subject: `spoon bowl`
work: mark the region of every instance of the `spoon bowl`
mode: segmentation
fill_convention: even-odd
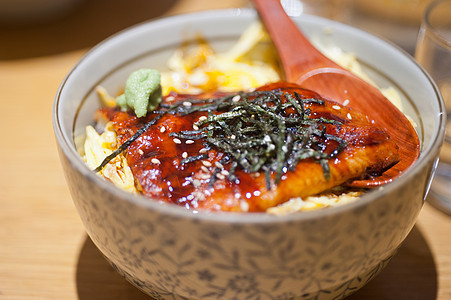
[[[285,12],[279,0],[254,0],[255,6],[278,52],[285,76],[285,80],[295,83],[304,88],[314,90],[324,97],[360,111],[368,117],[372,123],[385,129],[399,147],[400,161],[381,175],[363,180],[355,180],[348,184],[355,187],[376,187],[391,182],[418,160],[420,150],[419,139],[413,126],[406,116],[393,105],[378,89],[342,67],[328,58],[313,46]]]

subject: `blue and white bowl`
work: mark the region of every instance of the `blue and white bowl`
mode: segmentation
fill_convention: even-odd
[[[110,91],[115,91],[122,86],[131,71],[141,67],[165,69],[165,63],[172,52],[183,42],[195,39],[200,32],[218,51],[227,49],[235,42],[246,27],[257,18],[255,11],[248,9],[230,9],[189,14],[159,19],[133,27],[109,38],[92,49],[76,64],[63,81],[56,96],[53,113],[54,128],[62,163],[73,200],[90,237],[114,268],[128,280],[146,293],[159,299],[340,299],[356,291],[376,275],[389,261],[412,228],[421,209],[431,181],[444,135],[445,108],[436,86],[425,72],[408,54],[388,43],[357,29],[325,19],[305,15],[295,20],[307,35],[324,44],[336,45],[349,52],[353,52],[368,74],[381,86],[393,86],[400,92],[405,111],[416,124],[421,146],[421,157],[409,170],[394,182],[365,194],[360,200],[343,206],[284,216],[275,216],[262,213],[231,213],[193,212],[177,206],[158,202],[122,191],[90,171],[77,152],[74,140],[92,120],[98,105],[95,87],[100,84]]]

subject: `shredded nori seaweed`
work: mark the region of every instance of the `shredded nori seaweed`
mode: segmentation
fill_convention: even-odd
[[[267,188],[279,183],[283,174],[294,169],[298,162],[304,159],[312,159],[321,165],[326,179],[330,178],[330,172],[328,160],[337,156],[347,145],[346,141],[337,136],[326,133],[326,124],[341,125],[340,122],[322,117],[316,118],[310,115],[311,110],[304,106],[308,103],[313,103],[324,106],[324,100],[312,98],[303,99],[298,93],[294,92],[294,97],[279,90],[268,91],[242,92],[217,98],[184,100],[192,105],[183,105],[179,103],[172,105],[165,103],[161,104],[158,111],[153,112],[156,116],[142,127],[94,170],[99,172],[109,161],[122,152],[134,141],[161,118],[165,114],[187,115],[196,112],[207,112],[207,116],[194,123],[196,129],[170,133],[170,136],[180,139],[203,140],[205,149],[213,149],[226,154],[219,164],[224,165],[230,164],[227,176],[229,180],[236,180],[235,171],[238,167],[248,173],[264,172]],[[180,163],[185,164],[206,158],[206,154],[184,158]],[[325,152],[327,139],[335,141],[337,146],[329,153]],[[217,175],[222,169],[215,167],[209,185],[213,185]],[[273,183],[271,180],[273,172],[275,174]],[[291,109],[289,114],[286,109]],[[286,102],[282,101],[285,96]]]

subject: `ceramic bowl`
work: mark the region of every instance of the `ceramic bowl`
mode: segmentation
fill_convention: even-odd
[[[415,123],[421,143],[421,156],[414,166],[392,183],[366,194],[358,201],[343,206],[285,216],[275,216],[262,213],[225,213],[193,212],[177,206],[158,202],[120,190],[90,171],[76,151],[75,140],[87,124],[92,124],[94,111],[99,107],[94,88],[100,84],[113,93],[121,88],[130,72],[140,67],[164,68],[169,55],[183,42],[193,40],[201,33],[217,51],[228,49],[250,23],[258,18],[252,9],[233,9],[196,13],[159,19],[133,27],[110,38],[96,46],[81,59],[64,79],[57,93],[53,113],[54,129],[67,182],[76,207],[91,239],[115,269],[133,284],[146,293],[159,299],[338,299],[353,293],[377,274],[389,261],[412,228],[421,209],[437,162],[438,152],[444,136],[444,105],[436,87],[430,78],[412,58],[392,45],[357,29],[325,19],[306,15],[294,19],[308,36],[326,45],[335,45],[355,54],[367,73],[381,86],[392,86],[399,90],[405,110]]]

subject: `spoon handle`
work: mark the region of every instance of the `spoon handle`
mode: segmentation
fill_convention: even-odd
[[[253,0],[255,6],[278,52],[282,65],[284,69],[285,79],[290,82],[296,82],[305,74],[313,70],[323,68],[335,68],[342,69],[341,67],[329,59],[313,46],[297,26],[286,13],[279,0]]]

